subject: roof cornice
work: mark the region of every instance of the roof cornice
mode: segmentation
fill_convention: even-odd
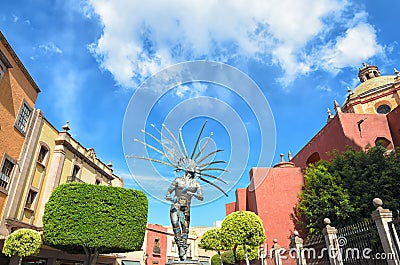
[[[15,52],[10,45],[1,31],[0,32],[0,39],[1,43],[5,46],[7,50],[15,61],[29,82],[37,92],[38,94],[40,91],[40,90],[38,86],[33,79],[21,61],[18,57]]]

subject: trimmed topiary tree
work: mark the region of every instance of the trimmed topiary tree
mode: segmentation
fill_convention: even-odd
[[[222,260],[224,265],[233,264],[235,264],[235,257],[233,251],[234,250],[229,250],[221,254]]]
[[[215,228],[209,230],[204,233],[201,239],[200,243],[200,247],[206,250],[210,250],[217,251],[219,258],[220,261],[220,265],[224,264],[223,263],[221,256],[221,252],[222,250],[226,250],[228,249],[221,244],[220,235],[220,230],[219,228]]]
[[[109,253],[124,252],[140,250],[143,243],[146,228],[148,211],[148,201],[146,195],[141,191],[116,187],[95,185],[79,183],[69,183],[61,185],[54,190],[45,206],[45,210],[43,218],[43,226],[44,240],[45,244],[70,253],[77,253],[86,255],[85,265],[96,264],[97,257],[101,253]]]
[[[22,258],[33,255],[39,253],[42,243],[42,239],[40,233],[34,230],[30,229],[20,229],[15,231],[6,237],[2,251],[5,255],[10,257],[15,256],[19,256],[19,264],[21,264]]]
[[[236,260],[238,260],[235,252],[239,245],[244,248],[244,253],[247,265],[249,262],[248,255],[246,247],[247,246],[257,247],[264,243],[266,239],[264,230],[263,225],[261,220],[255,213],[247,211],[238,211],[232,213],[226,217],[222,223],[220,234],[221,242],[224,246],[234,250],[234,255]]]
[[[239,245],[236,249],[236,256],[238,261],[246,260],[246,253],[247,255],[247,259],[250,260],[258,260],[259,258],[259,245],[257,246],[251,246],[247,245],[246,248],[246,252],[245,254],[243,245]]]
[[[211,261],[211,265],[219,265],[221,264],[221,260],[220,255],[216,254],[212,256]]]

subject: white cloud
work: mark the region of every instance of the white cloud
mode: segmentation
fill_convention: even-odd
[[[318,89],[322,91],[328,92],[328,93],[332,92],[332,91],[331,87],[330,87],[326,85],[318,85],[317,88]]]
[[[333,70],[358,64],[362,61],[364,61],[373,56],[382,52],[383,50],[382,46],[377,43],[375,31],[371,25],[365,23],[361,23],[347,30],[344,36],[337,39],[333,47],[322,52],[323,56],[322,57],[323,67]]]
[[[227,62],[249,58],[268,64],[275,64],[283,69],[285,75],[280,80],[283,85],[288,85],[299,75],[306,74],[322,65],[324,69],[330,70],[353,64],[359,64],[362,58],[374,56],[380,46],[376,42],[375,30],[365,22],[367,15],[364,11],[358,11],[345,0],[301,0],[295,1],[289,0],[251,1],[239,0],[223,1],[207,0],[199,1],[189,0],[185,1],[173,0],[169,1],[95,0],[88,0],[88,5],[82,11],[86,17],[99,17],[103,26],[103,33],[96,43],[90,44],[90,49],[104,68],[111,72],[118,83],[127,87],[135,87],[148,76],[173,63],[196,59],[208,59]],[[365,49],[361,55],[345,58],[354,47],[350,44],[363,42]],[[320,62],[321,56],[313,51],[325,50],[325,61]],[[330,42],[339,36],[335,46]],[[346,37],[340,37],[342,32],[346,32]],[[362,32],[369,35],[363,37]]]
[[[15,24],[16,23],[19,21],[19,17],[13,14],[12,16],[12,20]]]
[[[201,96],[205,95],[205,93],[208,87],[204,83],[198,82],[193,82],[190,86],[188,85],[181,85],[177,87],[174,94],[180,98],[192,98]]]
[[[43,53],[48,54],[62,54],[63,52],[62,50],[53,43],[49,42],[50,43],[40,44],[38,47]]]

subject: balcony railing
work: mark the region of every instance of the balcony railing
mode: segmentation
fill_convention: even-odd
[[[67,182],[77,182],[84,183],[84,181],[76,176],[69,176],[67,180]]]

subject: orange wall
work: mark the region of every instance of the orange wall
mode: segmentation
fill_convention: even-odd
[[[36,99],[38,95],[38,91],[32,86],[9,52],[0,40],[0,49],[7,58],[13,67],[8,69],[3,77],[0,81],[0,157],[1,160],[5,152],[15,160],[17,160],[24,141],[24,137],[14,126],[19,110],[24,98],[33,110]]]

